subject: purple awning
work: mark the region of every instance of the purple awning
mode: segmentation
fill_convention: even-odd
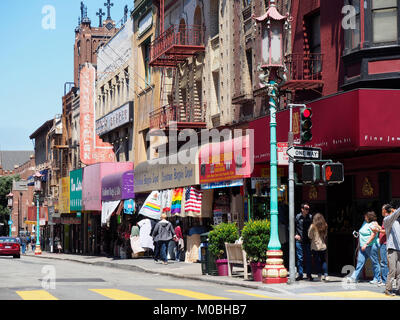
[[[121,200],[134,199],[134,172],[135,171],[131,170],[126,172],[118,173],[106,176],[102,180],[102,201],[116,201]]]

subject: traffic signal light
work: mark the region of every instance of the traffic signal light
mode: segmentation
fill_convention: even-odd
[[[342,163],[327,163],[322,166],[322,175],[323,181],[327,184],[342,183],[344,180],[344,167]]]
[[[312,163],[304,163],[302,169],[302,182],[305,184],[313,184],[317,183],[320,179],[320,167],[318,164]]]
[[[312,125],[312,119],[311,121],[312,116],[312,112],[311,108],[304,107],[306,108],[300,108],[300,133],[301,143],[304,144],[312,140],[312,131],[311,133]]]

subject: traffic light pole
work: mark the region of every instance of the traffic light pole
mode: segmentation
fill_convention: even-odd
[[[289,170],[288,174],[289,190],[289,279],[288,284],[294,284],[296,279],[295,254],[295,205],[294,190],[295,186],[294,167],[294,159],[291,157],[289,157]],[[288,137],[288,146],[289,148],[294,146],[294,135],[292,130],[293,126],[293,107],[305,107],[304,103],[300,105],[296,104],[289,104],[288,106],[290,110],[290,121]]]

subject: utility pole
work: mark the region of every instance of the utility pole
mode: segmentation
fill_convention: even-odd
[[[295,255],[295,206],[294,189],[295,185],[294,168],[294,159],[291,157],[289,157],[289,170],[288,174],[289,190],[289,279],[288,284],[294,284],[296,278]],[[305,107],[305,104],[289,104],[288,106],[290,110],[290,120],[288,138],[288,148],[293,147],[294,145],[293,121],[293,107]]]

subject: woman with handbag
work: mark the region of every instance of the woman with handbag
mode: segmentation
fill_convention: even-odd
[[[370,258],[372,262],[372,266],[374,275],[374,279],[369,283],[374,284],[381,282],[380,268],[378,256],[379,242],[378,234],[380,229],[377,223],[377,218],[375,212],[369,210],[364,216],[364,222],[358,233],[359,235],[359,248],[358,252],[356,269],[350,277],[347,277],[347,281],[353,283],[358,282],[359,277],[361,273],[368,258]]]
[[[322,274],[322,280],[327,281],[329,280],[327,267],[326,258],[327,247],[326,242],[328,226],[322,214],[317,213],[313,216],[313,220],[308,231],[308,236],[311,241],[311,252],[314,259],[318,267],[318,278],[321,279]]]

